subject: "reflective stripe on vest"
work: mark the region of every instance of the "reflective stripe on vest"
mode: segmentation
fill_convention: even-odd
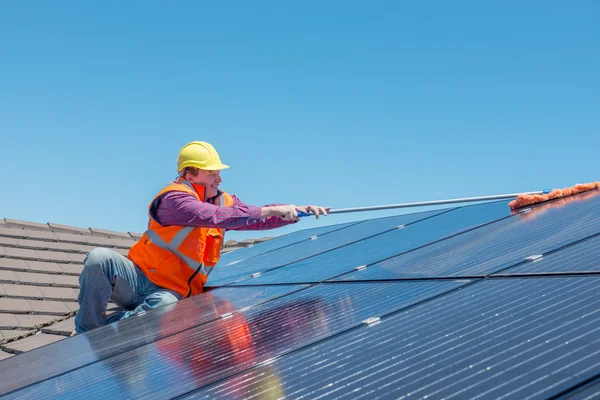
[[[178,251],[178,249],[187,236],[195,227],[185,227],[180,230],[173,238],[170,242],[167,242],[154,231],[152,230],[145,231],[146,235],[151,242],[157,246],[167,251],[170,251],[176,255],[190,268],[194,271],[202,274],[208,276],[214,267],[208,267],[201,263],[199,263]]]

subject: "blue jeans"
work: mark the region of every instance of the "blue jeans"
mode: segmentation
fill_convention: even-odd
[[[75,317],[76,333],[82,333],[106,324],[126,318],[143,311],[153,309],[174,303],[184,297],[179,293],[159,287],[149,280],[143,272],[129,259],[109,249],[103,248],[97,248],[88,253],[84,261],[84,268],[79,278],[80,288],[78,299],[80,307]],[[109,300],[111,300],[124,311],[119,311],[108,317],[106,310]]]

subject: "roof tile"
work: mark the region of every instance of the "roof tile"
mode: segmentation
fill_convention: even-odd
[[[29,313],[33,311],[33,310],[27,300],[20,299],[4,298],[0,298],[0,313]]]
[[[61,224],[53,223],[48,223],[49,227],[53,230],[58,232],[75,233],[80,233],[89,234],[91,233],[89,229],[87,228],[83,228],[65,225]]]
[[[4,218],[5,222],[9,225],[10,225],[35,228],[42,229],[49,229],[49,227],[47,223],[45,224],[27,221],[18,220],[6,218]]]
[[[11,316],[13,316],[16,320],[18,324],[17,326],[24,329],[36,329],[42,326],[50,323],[57,320],[58,316],[40,315],[25,315],[15,314]]]
[[[0,284],[0,296],[5,296],[7,295],[6,291],[3,286],[4,285]]]
[[[26,258],[35,259],[39,258],[35,250],[19,248],[11,247],[2,247],[2,249],[6,255],[13,257],[20,258]]]
[[[63,264],[59,266],[63,271],[64,273],[71,274],[77,274],[77,275],[81,274],[81,273],[83,269],[83,265],[81,264]]]
[[[113,238],[115,239],[111,239],[113,244],[113,246],[121,247],[129,249],[130,248],[138,241],[138,239],[128,238],[130,239]]]
[[[58,240],[54,233],[50,231],[34,230],[30,229],[16,228],[12,228],[5,225],[1,225],[0,228],[0,235],[9,237],[20,238],[24,238],[46,240],[56,241]]]
[[[3,236],[22,238],[26,238],[28,237],[24,229],[15,228],[11,228],[5,225],[1,225],[0,228],[0,235]]]
[[[53,250],[75,252],[80,252],[87,251],[87,247],[79,244],[52,241],[30,240],[19,240],[18,243],[19,247],[31,248],[35,249],[46,250]]]
[[[4,340],[8,340],[29,335],[35,332],[36,331],[26,330],[0,330],[0,339]]]
[[[62,265],[55,263],[51,262],[31,260],[25,261],[25,262],[29,270],[33,271],[46,272],[51,272],[62,273],[64,270]]]
[[[53,232],[48,230],[49,231],[34,230],[28,229],[30,230],[25,230],[25,234],[26,234],[28,238],[33,239],[56,241],[58,240],[56,236]]]
[[[47,277],[51,280],[53,284],[74,287],[79,287],[79,278],[78,276],[66,275],[48,275]]]
[[[8,353],[4,351],[0,350],[0,360],[3,360],[14,356],[14,354]]]
[[[54,299],[67,300],[72,301],[77,300],[78,294],[75,290],[71,288],[53,287],[39,287],[39,290],[43,298],[50,299]]]
[[[72,261],[79,263],[83,263],[85,259],[87,256],[87,254],[66,253],[65,252],[66,257],[67,255],[71,262]]]
[[[18,240],[14,238],[4,236],[0,236],[0,245],[11,247],[17,246],[18,242]]]
[[[67,314],[73,310],[69,307],[65,303],[61,301],[43,300],[22,300],[29,303],[31,310],[37,313],[57,314],[62,315]],[[2,304],[1,301],[3,299],[0,299],[0,304]]]
[[[69,256],[69,253],[65,253],[53,251],[49,251],[40,250],[36,251],[37,254],[39,259],[53,261],[57,261],[70,262],[71,260]]]
[[[19,280],[15,272],[12,271],[0,270],[0,281],[7,282],[19,282]]]
[[[4,313],[0,313],[0,329],[11,329],[19,327],[19,323],[15,315],[11,314]]]
[[[142,233],[134,232],[128,232],[131,237],[136,240],[139,240],[143,235]]]
[[[69,301],[71,302],[66,302],[62,303],[69,309],[69,312],[73,312],[79,310],[79,303],[77,302]],[[108,308],[107,309],[108,311]]]
[[[27,269],[28,267],[27,262],[24,260],[18,259],[4,258],[0,258],[0,268],[6,268],[23,269]]]
[[[114,237],[121,237],[131,239],[130,235],[127,233],[119,232],[108,230],[101,229],[97,228],[91,228],[93,227],[89,228],[92,233]]]
[[[47,334],[43,333],[38,333],[38,334],[30,336],[24,339],[8,343],[2,346],[3,350],[8,350],[15,353],[21,353],[53,343],[67,338],[64,336]]]
[[[42,332],[51,334],[66,335],[70,335],[75,329],[74,317],[73,317],[66,320],[59,322],[48,327],[42,329]]]
[[[28,298],[41,299],[45,297],[41,289],[43,287],[25,285],[9,284],[1,284],[0,286],[5,293],[7,296]]]
[[[113,243],[111,239],[106,238],[97,236],[63,233],[56,232],[55,235],[60,241],[77,243],[90,245],[91,244],[98,246],[99,245],[101,246],[106,245],[111,246]]]
[[[51,275],[47,275],[39,273],[15,272],[15,274],[19,282],[26,284],[28,283],[39,284],[51,284],[54,282],[48,277]]]

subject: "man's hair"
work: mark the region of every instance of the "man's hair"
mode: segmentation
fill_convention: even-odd
[[[199,168],[191,167],[186,167],[180,171],[179,174],[180,176],[185,178],[186,174],[189,173],[193,176],[195,177],[199,172],[200,170]]]

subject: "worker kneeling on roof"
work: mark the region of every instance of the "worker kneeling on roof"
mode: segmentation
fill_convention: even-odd
[[[76,333],[82,333],[106,324],[126,318],[139,312],[167,305],[187,297],[201,293],[211,270],[219,260],[226,230],[261,230],[272,229],[297,222],[299,213],[313,212],[315,216],[326,215],[329,209],[317,206],[272,205],[260,207],[247,205],[234,196],[218,189],[221,182],[220,171],[229,167],[223,163],[214,147],[206,142],[195,141],[184,146],[180,151],[177,162],[179,178],[162,189],[150,203],[148,229],[139,241],[132,246],[127,257],[105,248],[94,249],[85,258],[83,271],[80,277],[79,309],[75,317]],[[126,311],[117,312],[108,317],[106,311],[109,299]]]

